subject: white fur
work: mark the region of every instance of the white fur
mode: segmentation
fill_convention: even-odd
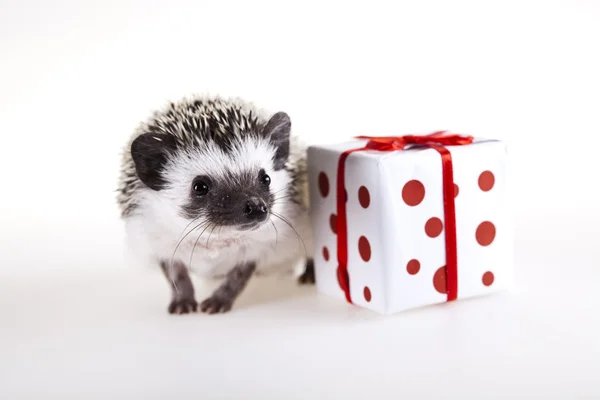
[[[245,261],[257,263],[257,273],[264,273],[276,271],[289,272],[307,255],[313,253],[309,218],[306,208],[293,203],[285,191],[290,183],[288,174],[285,170],[275,171],[271,161],[275,151],[266,140],[241,142],[233,151],[225,153],[214,145],[202,151],[196,150],[178,154],[167,163],[165,174],[169,183],[166,189],[157,192],[146,188],[141,189],[137,198],[138,207],[125,221],[130,248],[148,262],[156,263],[160,260],[179,260],[185,264],[197,275],[208,278],[222,277],[237,264]],[[267,222],[255,231],[238,231],[232,228],[208,227],[202,218],[192,223],[180,214],[182,205],[189,201],[190,187],[195,176],[202,175],[218,177],[228,172],[240,172],[263,167],[271,179],[271,190],[277,199],[271,211],[286,218],[294,229],[273,214]],[[178,242],[187,235],[178,247]]]

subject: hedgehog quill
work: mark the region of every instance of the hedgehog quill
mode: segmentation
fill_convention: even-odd
[[[180,99],[155,111],[135,129],[123,151],[117,201],[126,230],[129,248],[146,261],[161,269],[171,287],[172,297],[167,311],[173,314],[185,314],[200,311],[211,314],[229,312],[253,275],[281,271],[292,271],[296,265],[305,265],[304,271],[298,279],[300,283],[314,283],[310,221],[308,210],[308,186],[306,172],[306,147],[297,135],[293,134],[290,116],[282,111],[271,114],[242,99],[199,96]],[[222,281],[212,294],[198,302],[192,280],[193,275]]]

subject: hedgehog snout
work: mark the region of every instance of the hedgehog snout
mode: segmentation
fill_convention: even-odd
[[[264,200],[256,197],[249,197],[243,204],[242,211],[245,218],[248,222],[261,222],[267,219],[268,213],[268,209],[267,205]]]

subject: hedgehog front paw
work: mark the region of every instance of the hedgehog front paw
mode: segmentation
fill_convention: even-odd
[[[210,314],[225,313],[231,310],[233,304],[233,300],[229,299],[219,296],[214,295],[201,302],[200,307],[201,311]]]
[[[315,284],[315,275],[314,264],[313,260],[308,260],[305,266],[305,270],[304,271],[298,278],[298,283],[301,284]]]
[[[298,283],[302,285],[313,284],[315,284],[315,278],[314,271],[308,271],[308,270],[304,272],[298,278]]]
[[[191,298],[185,298],[181,299],[175,299],[170,302],[168,309],[169,314],[186,314],[190,313],[197,312],[198,308],[198,304],[195,299]]]

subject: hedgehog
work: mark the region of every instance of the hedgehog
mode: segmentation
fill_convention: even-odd
[[[296,267],[304,268],[297,277],[299,284],[315,284],[309,209],[305,142],[292,132],[290,115],[282,111],[270,113],[250,102],[237,97],[227,98],[218,96],[196,95],[183,98],[153,110],[148,118],[139,124],[123,148],[117,195],[117,201],[125,228],[128,248],[146,264],[161,270],[170,286],[171,296],[167,311],[172,314],[187,314],[197,312],[212,314],[228,312],[253,276],[276,272],[293,272]],[[216,289],[202,301],[197,301],[192,276],[217,281]]]

